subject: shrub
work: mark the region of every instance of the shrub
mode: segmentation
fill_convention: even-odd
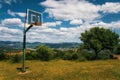
[[[66,52],[63,56],[63,60],[72,60],[72,54],[67,52],[67,54]]]
[[[72,60],[77,60],[79,57],[78,53],[73,53],[72,56]]]
[[[77,53],[73,53],[68,52],[64,53],[64,54],[62,58],[64,60],[77,60],[79,56],[78,55]]]
[[[36,60],[37,58],[37,54],[38,53],[34,52],[31,51],[30,53],[26,53],[26,60]]]
[[[80,51],[80,56],[82,56],[83,59],[83,57],[87,60],[93,60],[93,59],[95,55],[93,51],[91,50],[84,50]],[[80,57],[80,58],[81,58],[82,57]]]
[[[94,55],[95,57],[94,51],[90,50],[85,50],[85,49],[81,51],[80,52],[79,58],[82,58],[88,60],[94,60]],[[98,55],[97,59],[102,59],[100,60],[106,59],[110,59],[112,57],[110,55],[112,54],[110,50],[101,50]]]
[[[36,53],[37,51],[37,57],[39,60],[48,61],[54,58],[55,52],[54,53],[53,49],[52,49],[47,46],[43,45],[38,47]]]
[[[4,60],[6,57],[5,58],[5,53],[0,53],[0,60]]]
[[[116,54],[120,54],[120,44],[115,47],[113,52]]]
[[[98,59],[104,59],[102,60],[106,59],[110,59],[112,57],[110,55],[112,54],[110,50],[103,50],[99,52]]]
[[[17,54],[13,55],[11,58],[11,62],[14,63],[19,63],[21,60],[21,55]]]
[[[56,54],[55,53],[54,58],[58,59],[62,59],[65,53],[64,51],[60,50],[54,50]]]

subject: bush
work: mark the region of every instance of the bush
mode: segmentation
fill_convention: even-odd
[[[80,56],[82,56],[83,59],[83,57],[87,60],[93,60],[93,59],[95,55],[93,51],[89,50],[84,50],[80,51]],[[82,57],[80,57],[80,58],[81,58]]]
[[[63,60],[72,60],[72,54],[70,53],[65,53],[63,56]]]
[[[17,54],[15,54],[15,55],[11,57],[11,62],[14,63],[19,63],[21,60],[21,55]]]
[[[79,58],[85,59],[88,60],[94,60],[95,53],[93,52],[95,51],[89,50],[85,50],[85,49],[81,51],[80,52]],[[112,54],[110,50],[103,50],[99,52],[98,55],[97,59],[102,60],[106,59],[110,59],[112,57],[110,55]],[[81,60],[82,59],[80,59],[80,60]]]
[[[72,60],[77,60],[79,57],[78,53],[73,53],[72,56]]]
[[[0,53],[0,60],[2,60],[6,59],[5,54],[6,53]]]
[[[56,54],[55,53],[54,58],[58,59],[62,59],[65,53],[64,51],[60,50],[54,50]]]
[[[36,53],[37,51],[37,57],[39,60],[48,61],[54,58],[55,52],[54,53],[53,49],[52,49],[47,46],[43,45],[38,47]]]
[[[31,53],[26,53],[26,60],[36,60],[37,58],[37,53],[35,52],[29,52]]]
[[[71,52],[67,51],[69,52],[65,52],[62,58],[64,60],[77,60],[78,58],[78,54],[76,53]]]
[[[98,59],[104,59],[102,60],[106,59],[110,59],[112,57],[110,55],[112,54],[110,50],[103,50],[99,52],[97,60]]]
[[[116,54],[120,54],[120,44],[115,47],[113,52]]]
[[[80,53],[76,53],[74,51],[68,50],[67,51],[61,51],[61,50],[58,50],[56,51],[56,58],[60,58],[64,60],[77,60],[77,61],[86,61],[86,60],[89,60],[92,59],[95,56],[90,52],[85,50],[81,51]],[[91,54],[88,54],[88,53],[91,53]],[[92,55],[91,54],[92,54]]]
[[[76,60],[81,61],[87,61],[87,59],[83,56],[78,56],[80,57]]]

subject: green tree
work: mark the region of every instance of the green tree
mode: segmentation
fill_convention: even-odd
[[[36,53],[37,51],[37,58],[44,61],[48,61],[52,59],[54,57],[55,51],[54,53],[53,49],[52,49],[47,46],[43,45],[38,47]]]
[[[116,54],[120,54],[120,44],[118,45],[114,48],[114,53]]]
[[[87,30],[83,33],[81,33],[81,38],[80,36],[81,41],[83,41],[84,48],[86,49],[90,49],[94,50],[95,54],[95,60],[98,56],[98,53],[102,50],[107,49],[112,51],[117,44],[118,46],[119,40],[119,35],[114,32],[111,31],[111,30],[103,28],[95,27],[96,28],[91,28],[91,29],[87,31]]]

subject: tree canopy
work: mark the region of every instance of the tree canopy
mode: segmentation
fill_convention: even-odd
[[[112,51],[117,44],[118,46],[119,40],[119,35],[114,32],[113,32],[109,29],[101,28],[97,27],[93,27],[95,28],[91,28],[90,30],[86,30],[84,33],[81,33],[81,37],[80,38],[82,42],[83,40],[83,45],[85,49],[90,49],[94,50],[95,54],[95,58],[97,58],[98,54],[101,50],[108,49]]]

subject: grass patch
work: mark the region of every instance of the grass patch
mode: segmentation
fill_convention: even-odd
[[[28,67],[30,68],[27,70],[32,72],[25,74],[17,74],[20,72],[15,68],[21,67],[21,63],[17,63],[15,64],[11,63],[8,61],[1,61],[0,64],[0,80],[120,80],[120,64],[119,62],[120,60],[107,60],[93,61],[79,62],[71,61],[59,60],[56,60],[47,62],[37,61],[26,61],[27,68]]]

